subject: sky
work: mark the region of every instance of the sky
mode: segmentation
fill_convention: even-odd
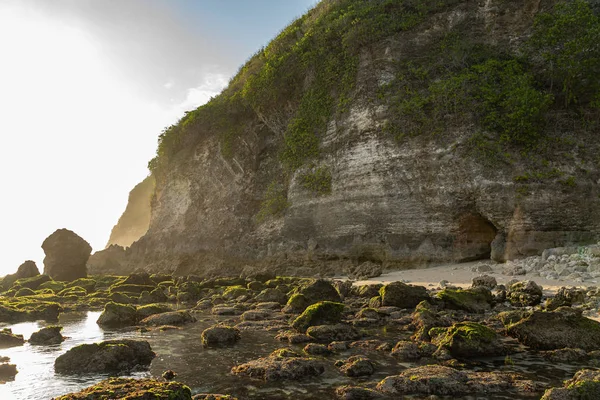
[[[95,251],[103,249],[113,226],[125,208],[129,191],[148,175],[147,162],[154,156],[159,131],[220,92],[242,64],[287,25],[315,4],[313,0],[0,0],[0,276],[14,272],[23,261],[33,259],[42,273],[44,254],[40,246],[45,238],[59,228],[71,229],[89,242]]]

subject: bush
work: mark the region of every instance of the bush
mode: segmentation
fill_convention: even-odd
[[[550,86],[559,88],[566,107],[572,103],[586,103],[594,101],[594,96],[598,96],[600,89],[600,25],[600,18],[594,14],[589,2],[584,0],[573,0],[573,1],[557,3],[551,12],[539,14],[535,21],[533,34],[529,42],[534,56],[540,58],[543,63],[543,72],[550,81]]]

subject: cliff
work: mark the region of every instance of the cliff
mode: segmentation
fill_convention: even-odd
[[[150,223],[151,207],[151,201],[155,187],[155,180],[153,176],[148,176],[131,190],[129,194],[127,207],[118,221],[111,231],[111,234],[106,247],[113,245],[118,245],[124,247],[129,246],[147,232]]]
[[[224,92],[161,133],[157,156],[149,165],[156,182],[148,231],[126,251],[130,268],[205,274],[238,273],[245,264],[298,274],[341,272],[347,265],[369,259],[391,268],[491,257],[499,261],[541,253],[544,248],[597,241],[600,231],[598,111],[600,87],[598,80],[600,28],[591,4],[581,0],[564,5],[544,0],[501,0],[420,2],[410,0],[324,1],[292,24],[241,68]]]

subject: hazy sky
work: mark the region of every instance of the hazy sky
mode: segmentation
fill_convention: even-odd
[[[175,122],[184,112],[198,106],[220,91],[242,63],[296,17],[302,14],[314,4],[312,0],[0,0],[0,276],[12,272],[26,259],[34,259],[43,270],[41,243],[52,231],[63,227],[73,230],[89,242],[96,251],[103,248],[116,221],[125,208],[129,190],[147,175],[147,163],[154,155],[157,137],[163,127]]]

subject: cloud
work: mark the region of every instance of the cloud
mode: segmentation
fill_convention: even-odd
[[[204,77],[204,81],[199,86],[187,89],[187,94],[185,100],[178,105],[177,108],[184,111],[188,111],[197,108],[197,107],[206,103],[213,97],[217,95],[227,86],[229,77],[227,75],[220,73],[208,73]]]

